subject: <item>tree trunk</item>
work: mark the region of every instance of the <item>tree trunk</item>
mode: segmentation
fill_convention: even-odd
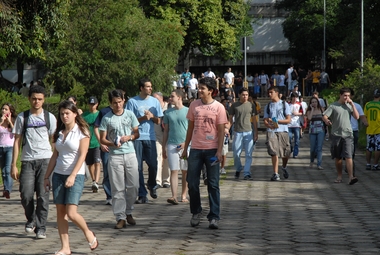
[[[23,75],[24,67],[24,63],[23,63],[21,58],[18,58],[17,61],[17,66],[18,82],[21,84],[23,84]]]

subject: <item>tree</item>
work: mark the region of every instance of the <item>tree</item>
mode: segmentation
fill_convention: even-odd
[[[217,56],[226,60],[230,59],[235,60],[241,57],[240,41],[242,37],[253,34],[251,22],[252,20],[248,12],[250,7],[249,1],[239,0],[144,0],[140,0],[140,3],[147,17],[154,17],[160,19],[178,22],[182,25],[182,29],[186,32],[184,40],[185,44],[181,51],[181,55],[186,56],[190,51],[199,50],[203,55],[210,56]]]
[[[129,0],[105,0],[101,1],[93,0],[78,0],[72,2],[69,14],[70,18],[66,32],[67,36],[61,45],[49,53],[48,66],[51,71],[48,75],[46,81],[55,86],[55,91],[63,95],[74,87],[79,85],[84,87],[87,96],[94,95],[100,98],[106,90],[113,88],[119,88],[125,90],[128,96],[135,95],[138,89],[137,84],[138,79],[147,76],[151,78],[155,90],[168,91],[171,87],[169,78],[177,61],[178,54],[183,44],[183,32],[179,24],[173,22],[156,20],[152,18],[146,19],[137,1]]]
[[[39,59],[45,59],[47,47],[56,45],[64,35],[62,30],[65,25],[67,10],[69,1],[61,0],[40,0],[36,1],[10,0],[0,1],[0,69],[5,66],[18,62],[19,76],[19,81],[22,82],[22,74],[23,64],[27,62],[31,63]]]

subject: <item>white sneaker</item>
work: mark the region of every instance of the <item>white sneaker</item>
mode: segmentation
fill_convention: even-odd
[[[220,174],[224,174],[222,175],[226,174],[226,172],[225,168],[221,168],[220,170]]]
[[[99,188],[98,184],[94,181],[92,184],[92,189],[93,193],[97,193],[99,189]]]
[[[106,205],[112,205],[112,199],[106,199]]]

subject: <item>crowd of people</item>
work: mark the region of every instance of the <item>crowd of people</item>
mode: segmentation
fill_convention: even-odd
[[[310,168],[314,168],[314,160],[319,171],[323,169],[322,148],[327,136],[331,141],[331,156],[335,161],[337,176],[335,183],[342,183],[342,160],[346,161],[346,169],[349,177],[348,184],[352,185],[358,182],[353,161],[357,144],[358,118],[367,128],[367,170],[380,170],[378,163],[380,156],[380,124],[376,117],[380,112],[380,90],[374,91],[374,100],[365,105],[364,110],[351,100],[352,89],[341,88],[339,100],[328,106],[324,100],[318,97],[318,88],[323,83],[319,81],[308,104],[304,101],[292,76],[292,65],[284,76],[289,89],[283,89],[281,77],[277,71],[270,79],[263,71],[256,83],[254,78],[247,79],[248,86],[236,84],[236,78],[229,67],[220,83],[210,67],[199,80],[187,70],[178,78],[183,85],[173,81],[173,90],[167,100],[161,92],[153,92],[153,84],[147,77],[138,81],[139,94],[127,100],[124,91],[116,88],[108,93],[109,106],[98,111],[99,100],[95,97],[88,98],[88,109],[83,112],[76,105],[76,98],[72,96],[59,104],[59,116],[55,116],[42,108],[46,93],[42,86],[32,86],[28,92],[30,109],[17,115],[13,106],[7,103],[2,106],[0,130],[0,158],[4,188],[2,196],[9,200],[12,190],[13,180],[19,180],[21,201],[26,217],[25,232],[34,233],[38,239],[46,239],[46,224],[49,205],[49,192],[53,192],[53,201],[56,205],[58,231],[62,246],[55,254],[71,254],[68,230],[69,219],[82,230],[91,250],[97,249],[99,243],[95,234],[89,228],[77,209],[85,185],[86,165],[88,166],[92,192],[98,192],[101,164],[103,169],[102,186],[106,196],[106,204],[111,204],[116,223],[114,227],[120,229],[137,223],[132,215],[135,204],[149,204],[148,192],[151,199],[157,199],[159,188],[171,188],[171,196],[166,201],[171,204],[188,203],[192,216],[189,223],[194,227],[200,224],[203,210],[199,185],[202,175],[206,181],[210,208],[207,217],[210,229],[219,229],[220,203],[219,176],[226,173],[226,156],[230,141],[234,160],[234,178],[239,180],[241,171],[245,181],[253,180],[251,168],[255,144],[258,138],[259,119],[262,108],[257,99],[258,93],[267,93],[270,101],[263,109],[267,150],[272,162],[273,172],[270,181],[280,181],[279,158],[283,178],[288,179],[291,173],[287,163],[291,157],[295,159],[299,156],[299,141],[307,127],[310,141]],[[147,166],[148,180],[144,180],[144,161]],[[21,172],[16,166],[21,153]],[[181,189],[178,193],[180,170],[182,174]],[[244,165],[240,160],[243,149],[245,153]],[[37,196],[36,207],[34,199],[35,192]],[[371,153],[375,154],[373,163]]]

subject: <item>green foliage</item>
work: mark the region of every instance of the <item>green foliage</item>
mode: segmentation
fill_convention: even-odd
[[[337,89],[344,87],[348,87],[353,89],[355,93],[354,98],[353,96],[354,101],[359,102],[361,101],[361,97],[363,94],[363,103],[373,100],[373,93],[375,89],[379,88],[380,72],[380,65],[376,63],[374,59],[367,59],[364,63],[363,71],[363,75],[361,75],[360,67],[356,69],[348,75],[345,77],[347,78],[333,85]]]
[[[30,108],[30,104],[28,100],[24,96],[16,94],[17,93],[12,93],[2,89],[0,89],[0,106],[4,104],[5,103],[9,103],[13,105],[15,107],[16,113],[19,113],[26,110]]]
[[[54,85],[55,91],[62,95],[76,87],[83,87],[85,91],[84,97],[94,95],[101,99],[105,91],[116,87],[125,90],[128,96],[137,94],[138,90],[137,81],[146,75],[152,79],[154,90],[166,91],[170,89],[170,77],[177,62],[178,54],[183,44],[183,33],[179,24],[174,22],[146,18],[138,5],[138,1],[124,0],[120,1],[106,0],[102,1],[92,0],[80,1],[72,1],[69,14],[70,18],[66,32],[67,36],[63,42],[55,49],[49,52],[47,64],[51,71],[46,78],[46,82]]]
[[[64,36],[62,29],[65,25],[65,22],[69,1],[65,0],[44,0],[32,1],[16,0],[14,1],[0,1],[0,8],[0,68],[6,65],[10,65],[15,63],[17,59],[22,59],[22,61],[32,62],[36,59],[44,59],[46,47],[53,46]]]
[[[185,40],[185,44],[181,51],[183,55],[187,55],[188,52],[196,50],[207,56],[217,56],[227,60],[231,59],[235,60],[241,58],[240,39],[253,33],[251,23],[252,19],[248,13],[250,7],[249,1],[239,0],[172,0],[168,1],[164,0],[140,0],[140,4],[147,16],[165,20],[174,21],[181,24]]]

